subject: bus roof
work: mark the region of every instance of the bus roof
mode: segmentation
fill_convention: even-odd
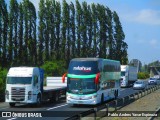
[[[102,61],[100,60],[110,61],[119,62],[119,61],[107,59],[99,58],[75,58],[70,61]]]
[[[98,61],[103,59],[101,58],[75,58],[70,61]]]

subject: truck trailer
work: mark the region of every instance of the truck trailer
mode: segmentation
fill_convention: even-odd
[[[14,107],[16,103],[25,104],[35,104],[38,106],[40,106],[43,100],[44,101],[48,101],[55,102],[59,100],[59,98],[60,98],[66,94],[66,84],[61,82],[61,79],[59,79],[59,83],[57,84],[51,84],[49,83],[54,83],[56,82],[50,82],[55,80],[54,79],[52,80],[50,79],[45,82],[47,82],[47,86],[43,86],[44,78],[44,70],[40,68],[36,67],[11,67],[8,72],[6,82],[5,103],[6,102],[8,102],[10,106],[10,107]],[[57,81],[56,79],[55,81]]]
[[[121,87],[124,87],[133,86],[133,84],[136,80],[137,82],[137,68],[133,66],[125,65],[121,65]]]

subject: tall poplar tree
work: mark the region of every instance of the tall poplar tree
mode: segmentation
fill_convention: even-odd
[[[7,39],[8,25],[8,15],[7,6],[4,0],[0,0],[0,65],[1,63],[2,67],[6,67],[7,65],[7,53],[6,55],[7,51]]]
[[[50,23],[51,21],[50,26],[50,37],[51,35],[50,40],[50,47],[48,48],[50,48],[49,52],[50,56],[50,60],[52,60],[56,58],[55,52],[54,51],[55,47],[57,47],[57,51],[58,53],[59,45],[58,43],[57,46],[55,46],[56,42],[56,34],[55,27],[56,29],[55,25],[55,21],[56,17],[55,18],[56,5],[55,0],[53,0],[51,1],[50,12]],[[58,60],[58,57],[57,58]]]
[[[55,8],[55,39],[56,37],[55,41],[56,39],[55,43],[55,47],[54,51],[57,51],[55,52],[56,56],[55,58],[56,58],[57,60],[62,59],[64,58],[60,55],[61,53],[60,49],[61,51],[60,43],[61,45],[60,33],[61,29],[60,28],[62,20],[61,17],[61,7],[60,2],[56,1]]]
[[[49,35],[50,29],[50,10],[51,2],[48,0],[47,2],[46,0],[45,7],[45,17],[44,15],[45,19],[44,17],[45,21],[44,19],[45,25],[45,31],[44,35],[45,41],[45,56],[44,61],[47,60],[49,60],[49,45],[50,39]]]
[[[112,12],[107,6],[106,11],[107,15],[108,15],[107,19],[108,31],[108,42],[109,50],[108,57],[106,58],[110,59],[114,59],[116,55],[115,54],[115,42],[113,38],[113,21]]]
[[[24,40],[23,39],[23,35],[24,29],[23,31],[24,21],[23,9],[23,5],[24,4],[20,3],[19,8],[19,21],[18,26],[19,24],[18,29],[18,39],[19,43],[18,56],[19,60],[18,58],[19,63],[24,64],[23,61],[24,61],[23,57],[24,59],[23,54],[23,49],[24,45],[23,47]]]
[[[99,57],[106,58],[106,54],[107,40],[107,32],[106,34],[107,30],[107,23],[106,25],[107,18],[105,10],[105,7],[102,5],[98,4],[97,7],[98,14],[99,28]]]
[[[45,62],[43,61],[44,59],[44,55],[43,57],[44,51],[44,45],[45,37],[44,39],[45,25],[45,18],[44,20],[45,16],[45,5],[44,0],[40,0],[39,7],[38,18],[39,16],[39,22],[38,31],[39,29],[38,34],[38,64],[41,65]]]
[[[62,48],[61,55],[62,53],[62,58],[66,59],[67,52],[65,51],[67,51],[66,47],[67,41],[67,32],[68,18],[69,11],[68,10],[68,5],[66,1],[67,0],[63,0],[63,5],[62,10],[63,8],[62,15],[62,45],[61,43]]]
[[[93,55],[91,56],[96,57],[98,55],[97,50],[98,46],[97,48],[98,43],[97,45],[98,41],[97,42],[98,38],[97,35],[98,37],[98,22],[97,24],[98,18],[98,14],[96,5],[94,3],[91,5],[92,11],[92,19],[93,33],[92,38],[93,36],[93,54],[92,52]]]
[[[81,40],[82,29],[81,26],[82,28],[82,18],[83,20],[82,16],[82,12],[83,14],[81,6],[78,0],[76,0],[76,29],[77,41],[76,39],[77,43],[76,41],[77,47],[77,52],[76,50],[77,55],[75,56],[80,57],[81,57],[81,42],[82,38]]]
[[[17,49],[18,45],[16,44],[18,44],[17,41],[17,36],[18,38],[17,33],[18,30],[17,29],[18,25],[17,27],[18,19],[18,4],[16,0],[10,0],[10,5],[9,10],[10,8],[9,19],[9,42],[8,51],[8,55],[9,61],[13,63],[13,60],[16,59],[17,59]]]
[[[115,59],[120,61],[122,65],[122,57],[124,60],[126,56],[127,57],[126,55],[127,51],[126,51],[128,47],[126,43],[124,42],[125,36],[124,32],[123,31],[122,26],[120,22],[119,18],[116,12],[114,10],[113,14],[114,26],[114,35],[113,33],[116,44],[115,51],[115,53],[116,51],[115,56],[116,54]]]
[[[76,37],[75,24],[75,8],[73,3],[71,1],[70,8],[71,13],[70,16],[70,22],[71,34],[70,32],[71,36],[71,47],[72,45],[71,53],[71,57],[74,58],[76,53]]]

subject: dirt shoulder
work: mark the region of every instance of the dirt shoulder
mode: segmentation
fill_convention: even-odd
[[[154,115],[155,111],[160,107],[160,89],[159,89],[155,91],[150,94],[143,97],[128,105],[118,110],[118,117],[114,117],[117,115],[112,113],[113,117],[104,117],[100,119],[103,120],[149,120],[150,116]],[[127,117],[122,117],[121,118],[120,114],[124,114],[121,116],[124,116],[125,111],[128,111],[126,112],[130,114],[128,116],[126,113]],[[135,117],[133,117],[134,112],[137,116]],[[159,118],[155,118],[155,120],[156,120],[160,119],[160,116]],[[132,117],[128,117],[130,115],[132,115]],[[149,117],[145,117],[143,116],[147,116],[148,115]],[[140,116],[142,117],[137,117]],[[157,115],[156,113],[155,115]]]

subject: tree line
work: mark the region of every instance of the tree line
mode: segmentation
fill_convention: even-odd
[[[124,41],[125,37],[121,23],[118,15],[115,11],[111,11],[108,7],[100,4],[89,4],[85,1],[81,3],[77,0],[75,0],[75,3],[72,2],[68,3],[64,0],[60,3],[59,1],[53,0],[40,0],[38,14],[37,13],[34,4],[28,0],[24,0],[18,4],[17,0],[11,0],[8,9],[5,0],[0,0],[0,65],[5,68],[13,66],[25,65],[26,66],[39,66],[43,65],[47,61],[64,61],[66,64],[66,68],[71,58],[79,57],[98,57],[111,59],[118,60],[123,64],[127,64],[128,60],[128,56],[127,52],[128,46],[126,42]]]

